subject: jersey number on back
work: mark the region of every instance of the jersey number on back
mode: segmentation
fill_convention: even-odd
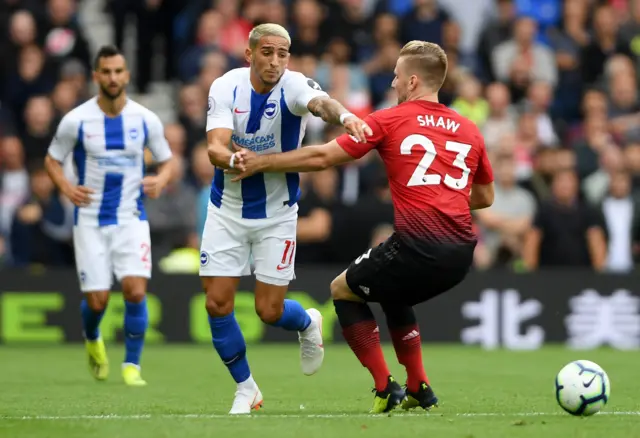
[[[437,156],[437,152],[434,144],[430,139],[423,135],[417,134],[412,134],[404,139],[400,147],[402,155],[411,155],[413,146],[420,145],[425,149],[425,154],[414,171],[407,185],[410,186],[435,185],[440,184],[442,179],[440,175],[427,173],[429,168]],[[458,153],[452,164],[455,168],[462,170],[462,176],[457,179],[452,177],[448,174],[445,175],[444,182],[450,188],[459,190],[467,187],[470,170],[466,164],[465,160],[472,147],[471,145],[460,143],[453,141],[447,141],[444,149]]]

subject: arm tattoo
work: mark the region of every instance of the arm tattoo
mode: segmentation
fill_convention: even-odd
[[[314,116],[319,117],[326,122],[335,125],[340,125],[340,115],[348,112],[340,102],[332,98],[320,97],[316,97],[309,102],[308,106],[309,110]]]

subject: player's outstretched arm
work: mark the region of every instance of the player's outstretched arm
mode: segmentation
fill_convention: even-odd
[[[327,96],[318,96],[309,101],[307,107],[312,114],[328,123],[339,125],[343,125],[348,133],[356,138],[360,142],[365,143],[368,136],[372,135],[371,128],[365,122],[348,111],[341,103],[334,99]]]
[[[330,167],[349,162],[355,159],[350,155],[334,140],[323,145],[309,146],[285,153],[263,155],[259,155],[235,146],[242,165],[243,170],[237,170],[238,175],[231,181],[238,181],[260,172],[307,172],[323,170]]]

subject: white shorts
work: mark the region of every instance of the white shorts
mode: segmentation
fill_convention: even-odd
[[[226,214],[220,214],[219,209],[210,203],[202,237],[200,277],[238,277],[251,275],[251,261],[253,261],[256,279],[263,283],[285,287],[295,276],[294,270],[296,247],[297,210],[291,210],[292,214],[264,219],[243,219],[233,218]]]
[[[76,266],[82,292],[103,291],[110,291],[114,273],[118,281],[125,277],[137,277],[150,278],[152,268],[150,248],[150,229],[147,221],[134,220],[126,224],[101,227],[78,225],[73,230]]]

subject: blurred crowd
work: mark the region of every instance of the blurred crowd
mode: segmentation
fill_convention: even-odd
[[[398,52],[404,43],[416,39],[438,42],[448,53],[449,71],[440,100],[480,126],[496,173],[496,200],[494,206],[475,214],[478,237],[475,265],[478,270],[502,268],[523,271],[540,268],[578,266],[600,271],[627,272],[633,269],[640,252],[640,108],[637,83],[640,78],[640,0],[81,0],[102,2],[113,26],[114,43],[122,47],[127,20],[135,18],[136,49],[131,90],[150,94],[154,80],[175,84],[176,117],[164,127],[172,149],[183,161],[180,174],[159,200],[146,200],[156,262],[180,248],[198,248],[213,170],[206,155],[205,126],[207,95],[211,82],[230,69],[243,66],[248,34],[253,25],[270,21],[284,25],[293,36],[290,69],[305,73],[359,117],[397,103],[390,85]],[[0,0],[0,265],[72,265],[70,204],[56,193],[41,164],[60,117],[90,95],[91,51],[76,0]],[[384,169],[374,153],[354,164],[302,176],[297,263],[348,263],[365,249],[382,241],[392,232],[393,210]],[[336,137],[342,130],[315,119],[310,122],[304,143],[319,143]],[[161,69],[154,69],[153,57],[164,59]]]

